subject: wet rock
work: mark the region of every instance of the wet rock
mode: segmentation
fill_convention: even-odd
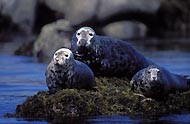
[[[129,39],[140,38],[144,38],[146,35],[147,29],[146,25],[143,24],[143,23],[131,21],[120,21],[122,22],[117,22],[106,25],[103,29],[104,34],[110,36],[116,37],[122,39]]]
[[[23,30],[29,33],[32,29],[33,24],[35,19],[35,10],[37,2],[36,0],[1,0],[0,2],[0,6],[1,14],[5,15],[9,17],[10,17],[11,21],[16,24]]]
[[[63,47],[70,48],[71,39],[72,35],[72,27],[68,21],[64,20],[59,20],[55,22],[50,24],[45,25],[42,29],[40,34],[34,44],[34,47],[33,52],[36,58],[41,62],[48,62],[50,61],[52,57],[54,52],[58,49]]]
[[[96,77],[97,86],[96,87],[96,91],[90,91],[71,89],[59,90],[54,94],[50,94],[46,91],[40,92],[34,96],[28,97],[26,101],[22,105],[18,105],[16,111],[16,117],[25,117],[29,118],[33,117],[38,118],[50,118],[53,120],[57,120],[66,117],[88,116],[93,115],[111,115],[115,114],[124,115],[152,116],[156,116],[164,114],[171,114],[183,112],[190,112],[190,90],[183,93],[179,93],[171,94],[166,98],[162,101],[156,101],[152,99],[148,99],[139,94],[135,94],[130,90],[129,81],[125,78],[116,78],[114,77],[110,78],[100,77]]]

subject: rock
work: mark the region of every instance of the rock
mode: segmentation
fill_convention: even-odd
[[[118,1],[112,0],[76,0],[41,0],[43,4],[44,4],[52,10],[55,11],[51,14],[59,18],[63,18],[69,21],[73,25],[77,27],[81,27],[81,25],[85,25],[94,27],[101,30],[100,28],[111,23],[115,23],[119,21],[127,21],[134,20],[138,22],[142,23],[146,25],[148,30],[148,36],[155,36],[159,37],[164,36],[169,37],[189,36],[189,18],[190,16],[188,12],[189,8],[189,1],[173,0],[164,0],[166,1],[160,0],[116,0]],[[56,15],[61,15],[60,17]]]
[[[96,9],[98,2],[98,0],[79,0],[81,1],[77,0],[78,1],[74,0],[70,0],[68,1],[68,5],[65,9],[65,18],[69,20],[72,24],[79,24],[86,21],[90,19],[94,16],[95,16],[95,14],[97,10],[97,7]]]
[[[40,3],[43,3],[51,9],[59,13],[64,13],[65,12],[65,8],[67,1],[68,0],[44,0]]]
[[[34,48],[33,52],[35,56],[41,62],[48,62],[50,61],[52,57],[54,52],[58,49],[63,47],[70,48],[71,39],[72,35],[72,28],[69,22],[65,20],[59,20],[55,22],[50,24],[45,25],[42,29],[40,34],[34,44]]]
[[[112,16],[115,15],[122,13],[138,12],[141,13],[156,13],[160,6],[162,0],[116,0],[100,0],[99,6],[98,7],[97,16],[99,20],[101,20]]]
[[[0,13],[0,42],[7,42],[11,40],[12,38],[13,31],[12,30],[14,30],[14,31],[17,30],[18,26],[17,28],[17,25],[12,23],[10,18],[8,16],[2,15]]]
[[[72,25],[76,25],[86,21],[92,18],[95,14],[97,10],[96,9],[98,1],[99,0],[76,0],[78,1],[74,0],[44,0],[44,3],[52,9],[58,12],[59,13],[64,13],[66,21],[67,20],[69,20]]]
[[[103,29],[104,34],[110,36],[116,37],[120,39],[129,39],[140,38],[144,38],[146,35],[147,29],[146,25],[143,24],[143,23],[131,21],[119,21],[121,22],[117,22],[106,25]]]
[[[47,91],[39,92],[35,95],[27,98],[27,100],[22,104],[17,106],[16,113],[16,117],[35,118],[51,118],[51,120],[60,122],[63,121],[64,117],[92,116],[97,115],[113,115],[117,114],[121,115],[154,116],[158,116],[164,114],[171,114],[183,112],[190,112],[190,103],[189,105],[190,100],[189,96],[190,94],[190,90],[186,91],[188,92],[171,94],[166,98],[162,101],[156,101],[152,99],[147,99],[141,95],[135,94],[130,90],[129,81],[125,78],[116,78],[114,77],[110,78],[100,77],[96,77],[96,82],[97,84],[96,91],[89,91],[72,89],[58,90],[55,94],[51,94]]]
[[[166,0],[162,1],[161,5],[157,14],[159,23],[157,26],[160,30],[161,35],[167,37],[189,37],[190,35],[190,12],[189,14],[190,8],[190,1],[186,0]]]
[[[35,16],[35,10],[37,3],[37,1],[35,0],[1,0],[0,3],[0,8],[1,6],[0,10],[1,14],[8,16],[12,21],[14,23],[18,25],[19,25],[19,27],[23,30],[28,32],[29,34],[32,30],[33,24],[34,24]]]
[[[43,0],[43,1],[47,6],[53,10],[63,14],[65,15],[65,19],[70,21],[72,25],[78,25],[85,22],[90,21],[92,24],[93,22],[91,21],[98,21],[100,22],[112,17],[113,16],[125,13],[137,12],[140,13],[151,13],[155,14],[160,6],[161,0],[153,0],[155,1],[149,0],[140,0],[142,1],[136,0],[116,0],[118,1],[112,0],[76,0],[54,0],[56,1],[48,0]]]
[[[127,111],[121,103],[125,104],[123,103],[127,102],[127,98],[122,101],[121,102],[121,98],[125,98],[125,93],[129,93],[129,88],[126,88],[128,84],[128,80],[123,78],[124,79],[111,78],[113,79],[105,78],[96,78],[96,82],[98,82],[97,87],[97,91],[90,91],[71,89],[60,90],[58,91],[54,94],[50,94],[46,91],[40,92],[38,94],[28,98],[22,105],[17,106],[16,112],[16,116],[19,117],[31,117],[40,118],[38,117],[47,118],[52,118],[56,120],[60,120],[57,118],[68,117],[86,116],[93,115],[99,115],[113,113],[117,112],[120,108],[123,109],[121,112],[125,110]],[[109,82],[113,82],[112,84]]]

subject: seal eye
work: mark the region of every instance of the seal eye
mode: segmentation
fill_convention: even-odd
[[[88,34],[91,36],[93,36],[93,34],[91,33]]]
[[[160,70],[158,70],[157,72],[159,75],[160,71]]]
[[[80,35],[80,33],[77,33],[77,35]]]
[[[56,56],[59,54],[55,53],[55,57]]]
[[[65,57],[68,57],[68,54],[66,54]]]
[[[148,75],[149,74],[152,72],[148,71]]]

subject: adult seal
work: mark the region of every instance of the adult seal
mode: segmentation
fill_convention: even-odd
[[[142,94],[147,97],[158,99],[164,98],[166,96],[170,93],[177,91],[182,92],[186,91],[189,87],[190,80],[185,77],[180,75],[174,74],[161,67],[155,66],[150,66],[141,70],[135,74],[130,82],[132,90]]]
[[[94,74],[93,73],[89,67],[85,64],[79,61],[75,60],[73,55],[71,51],[70,50],[65,48],[61,48],[55,52],[52,60],[48,66],[45,73],[46,77],[46,83],[48,87],[50,92],[54,92],[58,90],[59,89],[71,88],[82,89],[92,89],[95,84]]]
[[[151,61],[147,59],[133,48],[130,44],[125,41],[120,40],[112,37],[95,35],[97,34],[95,32],[92,28],[88,27],[82,27],[74,33],[72,39],[71,50],[73,53],[76,59],[82,61],[88,65],[90,66],[90,67],[96,75],[107,76],[127,76],[130,80],[134,74],[138,71],[149,66],[149,65],[153,65],[155,64]]]

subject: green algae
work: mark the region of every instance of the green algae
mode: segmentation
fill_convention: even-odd
[[[39,92],[35,95],[27,98],[27,99],[22,105],[18,105],[16,111],[16,117],[39,118],[51,118],[55,119],[56,118],[85,116],[104,115],[113,115],[113,114],[137,116],[157,116],[165,114],[169,114],[186,112],[190,112],[190,89],[186,92],[180,93],[169,94],[169,96],[161,101],[157,101],[152,99],[148,99],[138,94],[133,93],[130,88],[129,81],[127,78],[114,78],[116,77],[109,78],[101,77],[97,77],[96,80],[97,85],[93,91],[80,90],[72,89],[66,89],[57,91],[55,94],[51,94],[47,91]]]

